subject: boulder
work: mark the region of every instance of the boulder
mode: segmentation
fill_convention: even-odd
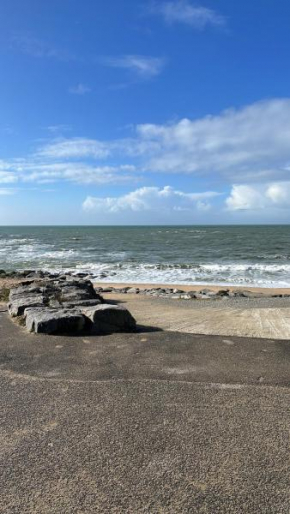
[[[62,303],[63,307],[68,308],[72,308],[81,306],[84,307],[93,307],[101,304],[104,302],[100,299],[96,299],[87,299],[79,300],[72,302],[64,302]]]
[[[136,329],[136,321],[130,313],[125,307],[118,305],[103,304],[92,308],[81,308],[81,312],[89,319],[92,324],[92,328],[94,332],[99,333],[106,333],[121,332],[132,331]]]
[[[8,310],[11,316],[14,317],[23,315],[26,308],[33,307],[40,307],[45,305],[47,299],[43,295],[39,294],[29,295],[21,297],[12,299],[8,305]]]
[[[42,292],[39,286],[34,285],[30,286],[24,286],[26,285],[15,288],[10,289],[9,300],[11,300],[11,301],[18,298],[21,298],[28,295],[41,294]]]
[[[139,288],[135,288],[134,287],[127,289],[126,293],[127,292],[129,294],[139,294],[140,290]]]
[[[87,280],[78,280],[66,275],[66,280],[60,280],[63,276],[53,279],[38,280],[31,282],[24,282],[19,286],[11,290],[8,307],[10,315],[14,317],[24,315],[27,329],[32,332],[52,334],[59,333],[78,333],[84,330],[88,330],[98,333],[108,333],[133,330],[137,327],[134,319],[126,308],[119,306],[103,304],[104,300],[95,290],[91,282]]]
[[[48,334],[67,333],[74,333],[81,332],[85,326],[85,319],[81,312],[76,310],[39,308],[26,308],[24,314],[27,329],[31,332]]]

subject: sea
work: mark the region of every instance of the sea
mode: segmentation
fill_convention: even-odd
[[[21,227],[0,227],[0,268],[6,270],[42,269],[52,271],[64,271],[88,273],[97,281],[107,283],[127,283],[228,285],[270,287],[290,287],[290,225],[272,226],[141,226],[115,227],[111,226]]]

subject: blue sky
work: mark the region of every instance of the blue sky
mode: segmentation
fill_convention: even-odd
[[[191,1],[187,0],[81,0],[2,0],[0,7],[0,224],[161,224],[206,223],[289,223],[290,205],[290,7],[289,0],[245,0],[239,3],[228,0]]]

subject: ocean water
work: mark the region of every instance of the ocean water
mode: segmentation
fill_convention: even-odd
[[[7,270],[40,269],[91,272],[98,281],[109,282],[187,284],[209,284],[290,287],[290,226],[159,226],[148,227],[0,227],[0,268]]]

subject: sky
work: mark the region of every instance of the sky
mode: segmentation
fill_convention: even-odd
[[[196,0],[0,0],[0,225],[28,225],[211,224],[290,223],[290,0]]]

